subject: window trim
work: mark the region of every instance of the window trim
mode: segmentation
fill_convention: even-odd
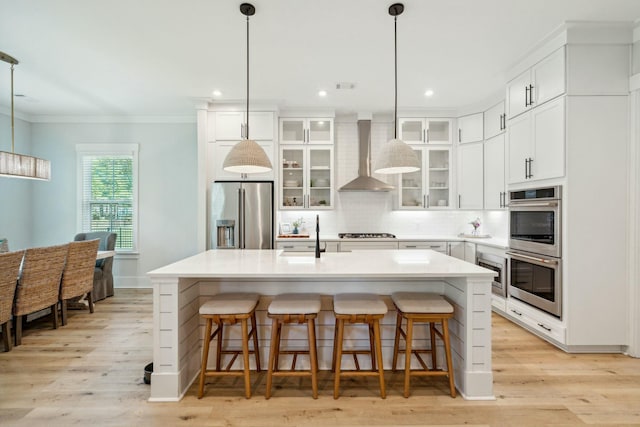
[[[133,226],[132,235],[132,250],[116,249],[117,254],[138,254],[139,218],[138,210],[139,206],[138,188],[139,184],[138,168],[139,156],[139,144],[121,143],[110,143],[108,144],[76,144],[76,164],[77,168],[76,172],[77,182],[76,197],[77,201],[76,214],[76,227],[79,232],[83,232],[82,219],[83,193],[83,156],[114,155],[131,155],[133,158],[132,162],[133,186],[133,214],[132,222]]]

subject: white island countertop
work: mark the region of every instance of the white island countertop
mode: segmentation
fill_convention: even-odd
[[[495,272],[431,250],[367,250],[347,252],[323,252],[320,259],[316,259],[313,252],[285,252],[281,250],[246,250],[210,250],[149,272],[150,278],[171,277],[194,277],[284,279],[291,278],[295,279],[362,278],[426,278],[459,277],[491,278],[495,276]]]

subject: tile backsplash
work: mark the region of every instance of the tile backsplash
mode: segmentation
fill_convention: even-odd
[[[295,211],[279,211],[277,214],[279,223],[291,223],[302,216],[305,223],[303,230],[314,232],[316,214],[320,215],[321,234],[328,235],[344,232],[386,232],[404,236],[416,235],[449,236],[472,232],[473,227],[468,223],[479,217],[481,224],[479,231],[483,234],[490,234],[494,237],[507,238],[507,211],[430,210],[420,211],[394,210],[394,202],[397,197],[397,192],[340,192],[336,190],[358,176],[358,142],[356,116],[336,117],[335,160],[335,209],[318,211],[305,210]],[[384,142],[393,137],[393,124],[388,120],[377,121],[373,118],[371,132],[371,150],[373,159]],[[397,187],[398,176],[372,175]]]

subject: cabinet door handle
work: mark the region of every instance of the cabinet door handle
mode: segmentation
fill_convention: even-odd
[[[458,200],[458,207],[460,210],[461,206],[461,196],[459,193]]]
[[[529,178],[529,179],[533,177],[532,170],[532,164],[533,160],[534,159],[530,158],[528,160],[528,174],[527,178]]]
[[[537,323],[537,325],[548,332],[551,332],[552,329],[548,327],[547,328],[544,324],[540,323]]]
[[[529,87],[527,86],[525,86],[525,107],[528,107],[529,105]]]
[[[426,197],[426,207],[429,208],[430,208],[430,196],[428,195],[424,196]]]
[[[500,192],[499,195],[499,207],[502,208],[503,206],[503,192]]]
[[[427,130],[424,130],[425,136],[425,142],[427,142],[428,143],[430,138],[429,137],[429,129],[425,129]]]
[[[528,159],[525,158],[524,161],[525,159],[525,179],[528,179]]]
[[[459,142],[461,142],[461,130],[459,127]]]
[[[417,248],[417,245],[406,245],[405,248]]]
[[[529,86],[529,105],[533,105],[534,104],[533,95],[533,91],[534,87],[531,83]]]
[[[511,309],[510,311],[519,316],[522,316],[522,313],[515,310],[516,309]]]

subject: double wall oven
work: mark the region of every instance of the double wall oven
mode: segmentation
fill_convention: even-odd
[[[561,207],[561,186],[548,187],[514,191],[510,191],[509,214],[509,273],[510,277],[508,290],[509,295],[557,317],[561,318],[562,310]]]

